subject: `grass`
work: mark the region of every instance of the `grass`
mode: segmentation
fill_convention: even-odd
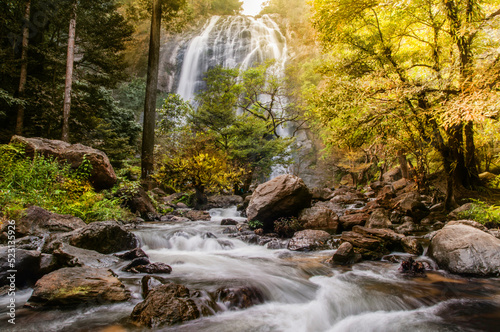
[[[500,206],[496,205],[490,205],[485,202],[478,200],[473,200],[472,207],[470,210],[462,212],[460,215],[461,218],[473,220],[487,226],[488,228],[500,227]]]
[[[7,219],[19,219],[25,208],[34,205],[39,206],[47,210],[61,214],[70,214],[80,218],[86,222],[125,219],[131,214],[120,206],[121,200],[112,196],[109,192],[95,192],[88,180],[91,170],[91,164],[85,159],[77,170],[71,170],[68,165],[61,165],[58,161],[38,155],[32,159],[25,156],[23,145],[0,145],[0,212]]]

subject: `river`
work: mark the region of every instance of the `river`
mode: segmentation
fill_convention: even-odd
[[[331,267],[323,262],[335,251],[326,251],[303,253],[286,250],[271,250],[261,246],[248,244],[224,234],[225,226],[219,226],[222,218],[245,219],[237,217],[236,208],[211,210],[212,220],[180,223],[147,223],[138,227],[134,232],[141,240],[143,248],[153,261],[163,262],[172,266],[173,270],[167,279],[185,285],[192,290],[212,292],[221,287],[254,287],[264,295],[265,303],[241,310],[224,310],[224,303],[218,303],[220,312],[183,324],[154,331],[211,331],[215,332],[274,331],[300,332],[371,331],[500,331],[500,279],[467,279],[438,270],[429,272],[426,277],[408,277],[398,271],[399,264],[385,261],[359,263],[349,267]],[[119,271],[124,262],[112,269],[133,293],[133,299],[127,303],[77,308],[79,309],[43,311],[37,312],[26,309],[18,309],[15,326],[6,331],[67,331],[76,332],[91,331],[112,332],[149,330],[131,326],[128,318],[134,306],[141,301],[140,281],[143,276]],[[18,308],[27,300],[32,290],[17,293]],[[8,299],[0,299],[2,316]]]

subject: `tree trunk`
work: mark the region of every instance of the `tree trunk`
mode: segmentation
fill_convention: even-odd
[[[407,160],[406,155],[402,152],[404,151],[399,150],[398,153],[398,159],[400,166],[403,178],[408,179],[409,179],[409,172]]]
[[[66,70],[65,92],[64,95],[63,118],[62,135],[62,140],[69,143],[69,120],[71,104],[72,79],[73,75],[74,53],[75,44],[76,24],[77,1],[74,1],[72,7],[71,17],[69,26],[68,37],[67,61]]]
[[[141,180],[147,180],[151,176],[154,170],[154,151],[155,133],[156,111],[156,102],[158,78],[160,45],[161,21],[161,5],[160,0],[154,0],[152,17],[151,22],[150,42],[149,51],[148,66],[144,114],[141,167]]]
[[[207,198],[204,193],[204,186],[195,186],[195,208],[198,208],[204,205],[208,202]]]
[[[475,185],[480,184],[479,177],[479,171],[478,164],[476,158],[474,139],[474,130],[473,123],[474,122],[470,121],[465,124],[464,128],[465,144],[465,165],[467,169],[470,180],[470,185]]]
[[[31,0],[26,1],[25,13],[24,17],[25,21],[23,29],[22,50],[21,59],[21,65],[20,80],[18,92],[18,96],[21,100],[24,97],[27,78],[27,56],[29,41],[29,28],[31,5]],[[24,124],[24,104],[19,104],[18,109],[17,118],[15,131],[16,135],[22,135]]]

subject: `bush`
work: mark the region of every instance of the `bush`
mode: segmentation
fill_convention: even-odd
[[[274,232],[278,234],[279,236],[288,238],[293,236],[295,232],[299,231],[304,229],[302,225],[298,220],[298,219],[294,217],[289,217],[291,218],[280,218],[274,222]]]
[[[494,205],[488,205],[487,203],[477,200],[473,200],[472,208],[470,210],[462,212],[460,215],[461,218],[474,220],[490,228],[496,227],[500,227],[500,206]]]
[[[106,198],[104,193],[96,193],[88,180],[91,170],[91,163],[85,159],[77,170],[71,170],[68,165],[62,165],[53,159],[37,155],[32,159],[24,157],[24,147],[17,145],[1,145],[0,150],[0,211],[6,218],[13,219],[19,218],[21,211],[30,206],[35,205],[60,214],[70,214],[83,219],[86,222],[114,219],[122,219],[129,215],[127,211],[121,208],[119,200]]]
[[[256,220],[253,220],[248,222],[250,229],[254,230],[257,229],[261,228],[265,225],[260,221]]]

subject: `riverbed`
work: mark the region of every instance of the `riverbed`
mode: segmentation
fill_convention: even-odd
[[[218,311],[213,315],[172,327],[165,327],[154,331],[211,331],[215,332],[274,331],[298,332],[373,331],[500,331],[500,278],[472,279],[449,274],[442,270],[429,271],[425,277],[409,277],[399,272],[399,264],[384,260],[376,262],[363,262],[347,267],[332,267],[325,262],[335,251],[293,252],[286,249],[272,250],[261,246],[248,244],[223,233],[226,226],[221,226],[220,221],[226,217],[242,221],[235,208],[211,210],[212,220],[177,223],[144,223],[133,232],[140,238],[143,248],[153,262],[162,262],[170,265],[173,270],[166,278],[173,282],[182,284],[194,291],[211,292],[223,287],[248,287],[259,290],[263,296],[264,303],[240,310],[225,309],[225,303],[218,303]],[[132,325],[128,318],[134,306],[141,301],[140,282],[143,274],[133,274],[119,271],[126,262],[111,268],[132,292],[132,300],[124,303],[64,310],[34,311],[22,307],[32,293],[30,289],[17,292],[16,326],[7,326],[6,331],[96,331],[109,332],[150,330]],[[0,298],[3,331],[5,327],[7,298]],[[393,253],[397,256],[406,254]]]

